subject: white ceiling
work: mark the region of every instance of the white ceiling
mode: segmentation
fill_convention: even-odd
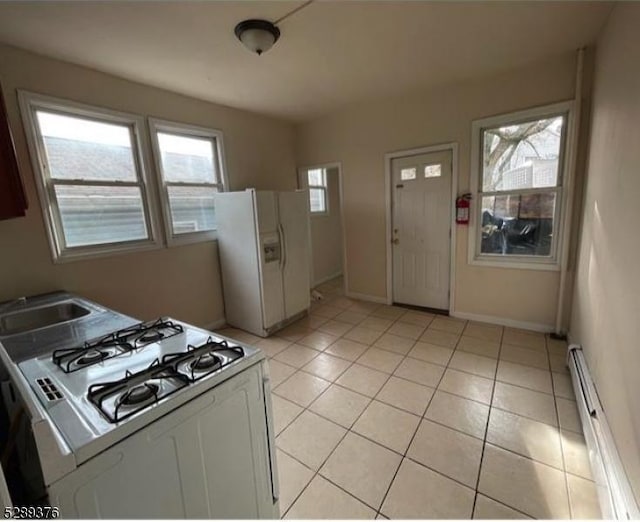
[[[430,86],[490,74],[571,50],[594,41],[612,6],[610,2],[520,2],[332,1],[318,0],[281,23],[281,40],[267,53],[260,57],[250,54],[233,35],[234,25],[245,18],[278,19],[303,1],[172,1],[84,2],[0,2],[0,41],[33,51],[206,100],[298,121],[308,119],[350,103],[409,92]]]

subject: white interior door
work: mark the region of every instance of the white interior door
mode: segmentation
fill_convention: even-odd
[[[392,159],[392,216],[393,302],[447,310],[449,306],[450,250],[452,160],[450,151],[442,151]]]

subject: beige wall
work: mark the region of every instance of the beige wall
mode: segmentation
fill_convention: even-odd
[[[591,138],[581,240],[574,295],[571,325],[571,340],[583,345],[591,372],[625,467],[634,489],[636,497],[640,502],[640,411],[637,404],[640,393],[640,237],[638,233],[640,218],[640,133],[638,125],[640,118],[640,43],[640,5],[623,2],[615,7],[597,45]]]
[[[450,142],[459,143],[459,193],[469,191],[469,175],[471,123],[474,119],[570,99],[574,96],[575,55],[571,53],[543,63],[539,63],[502,75],[443,87],[401,98],[359,104],[299,126],[296,135],[296,151],[298,164],[315,164],[334,161],[342,162],[348,287],[349,292],[381,298],[386,298],[386,266],[384,153]],[[542,325],[554,325],[559,277],[558,272],[490,268],[471,266],[467,263],[467,227],[457,226],[455,312],[492,316]]]
[[[0,301],[21,296],[62,289],[77,293],[142,319],[169,315],[200,325],[206,325],[223,318],[223,304],[216,243],[212,242],[54,265],[48,245],[15,93],[17,88],[117,110],[217,128],[223,130],[228,175],[232,189],[242,189],[248,186],[266,189],[293,189],[297,185],[293,149],[293,129],[290,124],[247,112],[200,101],[128,81],[88,69],[0,45],[0,76],[16,145],[20,169],[27,191],[30,208],[26,217],[0,222]]]
[[[318,284],[342,273],[343,253],[341,212],[339,198],[339,168],[329,168],[327,172],[327,177],[329,208],[329,215],[311,216],[311,234],[313,261],[313,285]]]

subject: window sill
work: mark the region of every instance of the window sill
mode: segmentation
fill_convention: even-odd
[[[53,264],[62,264],[70,262],[90,260],[116,256],[156,250],[163,248],[163,246],[160,242],[152,241],[145,241],[118,247],[113,245],[90,247],[80,247],[76,250],[68,249],[60,253],[53,251]]]
[[[469,264],[473,266],[479,266],[491,268],[528,270],[545,271],[560,271],[560,264],[556,261],[531,261],[524,259],[495,259],[480,257],[482,258],[474,258],[469,260]]]
[[[170,248],[200,243],[216,241],[218,239],[216,229],[211,231],[203,232],[187,233],[175,236],[171,236],[167,238],[167,246]]]

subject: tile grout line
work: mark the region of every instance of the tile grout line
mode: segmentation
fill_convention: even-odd
[[[502,330],[497,359],[498,363],[496,365],[492,387],[488,413],[486,422],[482,447],[476,482],[473,504],[471,514],[471,518],[473,518],[479,493],[479,487],[484,459],[484,455],[486,447],[487,441],[488,430],[490,422],[497,378],[498,369],[505,331],[504,328]]]
[[[569,511],[569,516],[572,520],[574,518],[573,509],[570,498],[568,478],[566,470],[566,466],[564,445],[562,441],[562,431],[560,422],[560,418],[557,401],[555,393],[555,383],[553,377],[553,372],[549,355],[549,349],[547,336],[545,334],[545,345],[551,378],[551,384],[554,400],[554,408],[556,415],[556,420],[558,424],[558,433],[560,448],[563,470],[563,476],[565,487],[567,504]]]
[[[320,470],[325,464],[333,454],[337,448],[339,446],[349,433],[353,433],[357,435],[362,437],[363,436],[356,432],[351,429],[357,423],[360,418],[369,407],[375,398],[384,387],[394,374],[389,374],[388,377],[376,393],[372,399],[371,397],[367,405],[352,423],[350,428],[346,429],[345,433],[334,447],[315,472],[311,479],[298,495],[295,498],[282,516],[286,516],[289,511],[295,504],[301,496],[306,490],[311,482],[313,481],[316,476],[320,474]],[[351,496],[356,499],[360,502],[369,507],[375,512],[377,517],[380,513],[380,509],[386,497],[386,492],[380,504],[379,508],[374,508],[355,496],[336,484],[334,484],[342,490],[346,492]],[[388,490],[395,479],[398,470],[402,462],[402,458],[400,463],[389,485],[387,492],[388,494]],[[306,407],[299,414],[296,418],[298,417],[307,410],[312,413],[316,413]],[[327,391],[325,390],[313,401],[308,405],[310,406],[322,395]],[[377,444],[386,449],[386,447],[374,441],[371,441],[372,443]],[[320,475],[323,479],[327,480],[333,484],[334,483],[322,475]],[[400,363],[401,364],[408,357],[405,355]],[[398,317],[387,329],[391,327],[399,318]],[[353,366],[357,362],[353,361],[349,368]],[[342,335],[339,339],[344,337]],[[433,394],[430,400],[432,400]],[[416,431],[419,426],[419,422]],[[349,369],[347,368],[345,372]],[[336,422],[335,424],[339,426]],[[285,430],[283,429],[281,433]],[[344,332],[347,333],[349,332]],[[428,404],[427,407],[428,409]],[[426,407],[425,410],[426,412]],[[332,422],[334,421],[329,421]],[[415,432],[414,435],[415,437]],[[277,448],[277,443],[276,446]]]
[[[351,431],[351,428],[346,429],[338,424],[332,421],[330,421],[346,430],[344,434],[322,462],[317,470],[311,470],[315,472],[314,473],[310,480],[301,491],[293,500],[290,505],[285,512],[286,513],[280,514],[283,518],[296,503],[309,486],[309,485],[320,473],[320,471],[325,464],[333,454],[337,448]],[[373,510],[377,515],[377,510],[341,487],[336,484],[334,485],[347,493],[352,497]],[[303,409],[296,418],[303,414],[305,410],[313,414],[316,412],[309,410],[309,405],[310,406],[321,396],[326,392],[326,388],[322,393],[311,402],[308,406],[303,408]],[[374,399],[370,397],[369,403],[356,418],[351,425],[352,428],[364,413]],[[381,390],[391,377],[391,374],[380,388]],[[320,475],[323,479],[327,480],[333,484],[334,483],[322,475]],[[355,364],[355,361],[353,361],[349,368]],[[288,425],[290,426],[294,421],[293,421]],[[282,449],[278,448],[280,451],[284,451]],[[341,335],[338,339],[342,338]],[[281,433],[285,431],[283,429]],[[349,369],[347,368],[345,372]],[[277,442],[276,445],[277,448]]]
[[[357,500],[373,510],[375,513],[376,509],[366,503],[345,489],[334,483],[322,475],[321,476],[320,471],[325,464],[330,458],[333,454],[337,448],[351,431],[351,428],[346,428],[328,419],[325,419],[335,424],[346,431],[333,448],[319,466],[317,470],[311,470],[315,472],[307,484],[292,502],[286,512],[281,516],[286,516],[289,510],[294,506],[297,501],[306,490],[311,482],[319,475],[324,479],[327,480],[344,491]],[[368,404],[356,418],[351,425],[352,428],[364,413],[374,399],[372,398],[368,398],[370,399]],[[308,411],[313,414],[316,412],[310,411],[307,406],[300,414],[304,413],[304,411]],[[309,405],[313,404],[317,399],[315,399]],[[326,390],[317,397],[319,398]],[[276,445],[277,448],[277,442]]]
[[[427,404],[412,436],[408,444],[397,468],[381,501],[379,509],[376,515],[376,517],[380,515],[387,517],[381,510],[396,479],[401,466],[404,461],[407,457],[407,454],[413,443],[422,423],[425,419],[425,416],[434,398],[439,386],[443,379],[449,364],[453,356],[453,352],[449,358],[443,372],[438,380],[438,382],[434,387],[434,391]],[[408,358],[408,354],[403,360],[403,362]],[[441,473],[437,472],[443,476],[447,476]],[[419,463],[420,465],[424,466],[423,464]],[[415,462],[412,458],[411,460]]]

